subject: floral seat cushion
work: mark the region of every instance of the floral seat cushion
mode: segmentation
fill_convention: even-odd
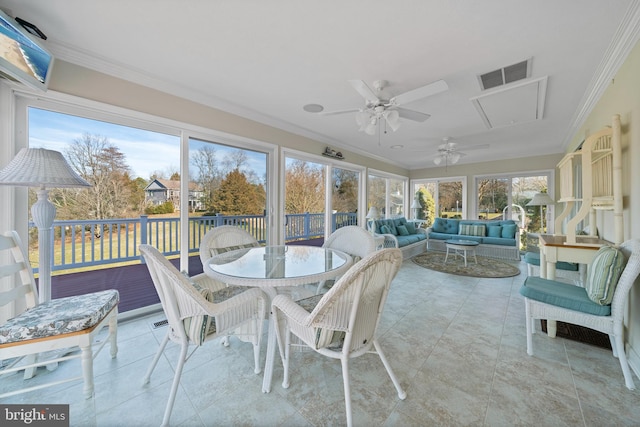
[[[9,320],[4,324],[0,326],[0,345],[10,343],[65,334],[84,330],[93,327],[103,319],[119,302],[119,294],[117,290],[107,290],[94,293],[51,300],[40,304]]]

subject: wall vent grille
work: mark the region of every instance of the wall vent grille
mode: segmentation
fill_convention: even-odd
[[[153,329],[156,329],[167,326],[168,324],[168,320],[166,319],[159,321],[153,323]]]

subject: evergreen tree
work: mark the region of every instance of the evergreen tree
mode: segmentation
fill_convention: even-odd
[[[214,192],[211,206],[213,211],[222,215],[259,215],[263,213],[265,204],[266,196],[264,189],[261,185],[251,184],[247,179],[245,175],[237,169],[234,169],[222,180],[218,189]]]

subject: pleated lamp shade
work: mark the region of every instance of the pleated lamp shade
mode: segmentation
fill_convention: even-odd
[[[76,174],[60,152],[46,149],[26,148],[22,148],[15,157],[0,173],[0,185],[7,185],[37,187],[59,188],[68,187],[91,187],[89,183]]]

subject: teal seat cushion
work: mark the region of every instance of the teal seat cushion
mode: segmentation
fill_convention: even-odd
[[[402,235],[397,236],[398,246],[401,247],[407,246],[407,245],[418,242],[422,240],[426,240],[426,235],[424,234],[412,234],[414,235],[409,234],[411,235],[401,236]]]
[[[498,245],[505,246],[515,246],[516,242],[515,238],[510,239],[504,238],[487,237],[483,237],[481,243],[484,244]]]
[[[476,242],[480,244],[482,243],[484,238],[483,237],[468,235],[459,235],[457,236],[453,236],[449,239],[447,240],[453,241],[457,241],[461,240],[466,241],[472,241]]]
[[[528,277],[519,291],[524,297],[552,305],[599,316],[609,316],[611,313],[611,306],[598,304],[591,300],[588,295],[585,288],[537,277]]]
[[[524,260],[526,263],[538,266],[540,265],[540,254],[535,252],[527,252],[524,257]],[[568,271],[579,271],[579,266],[577,263],[563,262],[556,262],[556,269]]]

